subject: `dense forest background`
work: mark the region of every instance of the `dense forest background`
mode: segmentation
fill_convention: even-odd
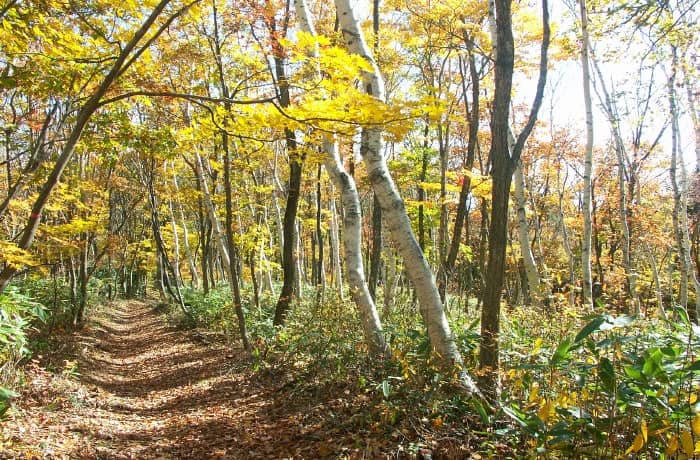
[[[122,1],[5,0],[0,6],[0,412],[7,412],[21,388],[21,365],[33,351],[48,352],[86,321],[94,308],[119,298],[152,298],[181,325],[219,331],[259,368],[283,367],[311,385],[341,381],[374,395],[380,423],[390,426],[416,420],[435,430],[457,430],[468,416],[483,435],[482,452],[493,454],[496,437],[516,452],[690,458],[700,451],[699,376],[700,254],[700,102],[697,0],[539,2],[426,0],[373,2],[172,0]]]

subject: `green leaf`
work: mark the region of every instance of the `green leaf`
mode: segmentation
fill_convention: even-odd
[[[574,340],[574,342],[580,342],[593,333],[599,330],[604,323],[606,323],[609,317],[606,315],[602,315],[594,318],[586,325],[585,325],[577,335]]]
[[[474,408],[475,408],[484,424],[489,424],[490,422],[488,414],[485,409],[483,405],[480,401],[476,399],[472,399],[472,403]]]
[[[571,348],[574,343],[568,337],[559,344],[551,358],[551,365],[555,366],[562,361],[568,357],[568,354]]]
[[[685,371],[700,371],[700,360],[698,360],[694,362],[690,364],[690,365],[683,369]]]
[[[642,371],[639,367],[635,366],[624,366],[624,370],[628,377],[632,378],[633,379],[638,380],[642,379],[643,376]]]
[[[18,396],[18,394],[11,390],[3,387],[0,387],[0,401],[8,401]]]
[[[503,406],[502,408],[505,414],[507,415],[517,422],[522,427],[527,428],[528,424],[524,415],[518,410],[509,407]]]
[[[384,398],[387,399],[389,398],[391,392],[391,388],[390,384],[387,380],[383,380],[381,385]]]
[[[613,391],[615,388],[615,371],[611,361],[606,357],[602,357],[600,364],[600,374],[601,380],[603,384],[608,391]]]
[[[674,308],[675,312],[678,316],[682,323],[687,326],[691,326],[691,322],[689,318],[687,310],[682,307],[678,306]]]

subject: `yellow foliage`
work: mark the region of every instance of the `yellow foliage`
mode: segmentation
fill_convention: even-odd
[[[7,264],[15,268],[20,268],[29,265],[33,265],[37,263],[29,251],[19,248],[15,243],[6,241],[0,241],[0,254],[2,254],[2,260]]]
[[[695,447],[693,443],[693,438],[691,432],[686,430],[681,433],[680,438],[680,443],[682,452],[689,456],[693,455],[695,451]]]
[[[674,455],[677,452],[679,445],[678,435],[672,434],[669,439],[668,444],[665,450],[665,454],[668,456]]]

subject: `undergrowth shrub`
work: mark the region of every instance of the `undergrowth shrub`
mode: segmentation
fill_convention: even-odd
[[[17,366],[21,359],[29,354],[28,341],[28,335],[37,322],[46,322],[46,311],[45,307],[28,296],[21,293],[16,287],[10,286],[0,296],[0,416],[4,415],[9,407],[11,398],[15,394],[8,387],[14,386]]]
[[[505,456],[503,449],[536,458],[691,458],[700,452],[700,328],[689,320],[684,309],[675,309],[673,321],[610,315],[604,311],[588,317],[576,308],[562,307],[557,310],[515,307],[504,310],[501,336],[502,388],[500,407],[494,413],[454,388],[454,375],[446,375],[435,360],[417,308],[408,294],[396,298],[395,308],[383,320],[387,341],[394,359],[380,363],[369,360],[356,308],[349,298],[343,300],[327,291],[320,302],[316,292],[309,289],[293,306],[283,328],[272,327],[276,297],[265,293],[259,307],[244,303],[248,329],[252,340],[254,369],[261,371],[284,371],[295,390],[315,392],[321,388],[338,386],[353,387],[347,394],[362,394],[374,401],[363,416],[368,423],[396,429],[401,426],[421,427],[419,431],[447,429],[454,433],[481,437],[475,449],[485,455]],[[226,286],[209,292],[209,296],[186,290],[186,298],[198,321],[237,339],[237,324]],[[454,308],[447,312],[455,339],[469,370],[478,375],[479,311]],[[244,289],[245,300],[254,296]]]
[[[501,434],[517,436],[534,454],[551,454],[584,458],[619,458],[632,455],[643,458],[691,458],[700,451],[700,421],[698,396],[700,392],[700,329],[689,321],[684,309],[676,309],[677,321],[669,322],[654,318],[646,319],[601,314],[587,318],[588,322],[575,334],[568,334],[558,341],[545,342],[541,337],[531,340],[524,339],[508,353],[503,399],[505,412],[517,423],[503,430]],[[526,343],[532,344],[529,351],[522,347]]]

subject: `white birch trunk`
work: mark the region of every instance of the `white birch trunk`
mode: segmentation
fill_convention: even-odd
[[[691,245],[689,231],[689,225],[687,209],[688,207],[688,190],[687,169],[683,160],[680,160],[681,180],[681,201],[679,221],[682,233],[683,247],[684,252],[683,256],[686,261],[686,265],[688,272],[688,277],[692,282],[695,293],[695,304],[696,318],[700,318],[697,314],[700,314],[700,281],[697,275],[696,268],[691,255]]]
[[[658,269],[654,255],[648,242],[645,242],[644,245],[650,265],[653,279],[655,287],[655,293],[657,301],[657,306],[659,310],[660,315],[664,320],[668,320],[668,318],[664,306],[662,289]]]
[[[196,172],[201,184],[202,193],[209,218],[212,225],[212,229],[218,250],[223,264],[227,269],[228,279],[231,284],[235,281],[230,271],[230,257],[227,248],[226,237],[221,227],[209,190],[208,184],[203,174],[203,165],[199,153],[195,153],[196,165]]]
[[[583,292],[583,304],[593,308],[591,258],[592,212],[592,204],[591,200],[592,190],[593,158],[593,118],[591,92],[591,83],[589,61],[589,42],[586,0],[579,0],[580,7],[582,40],[581,47],[581,55],[584,101],[586,121],[586,146],[584,158],[584,164],[583,233],[581,256]]]
[[[536,305],[541,303],[540,278],[531,248],[529,238],[529,227],[526,212],[526,202],[524,176],[523,171],[522,162],[519,162],[515,170],[514,175],[515,202],[518,227],[518,238],[528,286],[528,292],[529,302]]]
[[[680,303],[683,307],[687,307],[688,299],[688,281],[692,280],[696,295],[696,312],[700,313],[700,282],[697,277],[690,252],[690,241],[688,229],[687,204],[687,174],[684,161],[681,154],[680,141],[679,114],[675,91],[677,67],[678,63],[676,48],[674,48],[671,74],[669,78],[668,85],[672,133],[672,150],[670,171],[672,186],[674,194],[674,208],[673,217],[674,231],[676,235],[681,268],[680,291]],[[677,167],[680,162],[680,181],[678,185]]]
[[[360,200],[354,179],[345,171],[337,149],[337,144],[330,139],[324,139],[323,148],[325,154],[324,165],[334,183],[341,193],[341,201],[343,208],[343,239],[347,277],[351,295],[359,311],[363,329],[371,354],[378,356],[388,356],[389,352],[376,306],[370,294],[364,275],[361,240],[362,234],[362,221]],[[336,266],[336,275],[342,299],[342,276],[340,270],[340,256],[338,246],[338,227],[334,200],[331,199],[332,228],[331,235],[333,242],[333,255]],[[316,34],[305,0],[294,0],[300,26],[306,32],[312,35]],[[317,56],[317,50],[313,49],[311,54]]]
[[[179,234],[173,210],[173,205],[172,200],[169,200],[168,205],[171,227],[173,234],[173,241],[174,239],[173,249],[174,255],[173,268],[175,280],[174,279],[175,283],[179,284],[181,279],[180,272],[180,251]]]
[[[426,323],[431,344],[439,357],[450,367],[460,373],[461,381],[467,391],[479,394],[479,390],[463,367],[463,360],[449,327],[433,274],[415,237],[402,200],[387,167],[382,148],[382,131],[376,128],[367,128],[367,151],[362,153],[368,176],[380,204],[394,243],[405,262],[408,273],[414,285],[423,318]],[[386,98],[383,79],[364,37],[350,0],[335,0],[339,24],[347,46],[351,52],[364,58],[370,65],[373,71],[364,73],[363,77],[373,96],[382,102]]]
[[[700,106],[700,91],[693,89],[691,76],[686,71],[684,84],[686,88],[688,103],[688,110],[693,124],[695,139],[695,144],[696,165],[695,169],[696,173],[700,173]]]
[[[361,244],[362,224],[361,206],[358,192],[353,178],[344,169],[341,162],[334,144],[323,146],[327,154],[324,164],[332,179],[341,192],[341,200],[344,212],[343,221],[343,239],[347,277],[351,295],[358,308],[363,327],[371,352],[376,355],[386,355],[388,350],[376,306],[371,296],[365,279]]]
[[[332,248],[332,254],[336,285],[340,299],[344,300],[343,278],[340,257],[340,252],[339,243],[340,237],[338,221],[338,214],[334,198],[330,198],[330,203],[331,223],[330,236]],[[331,188],[331,194],[333,191]]]

